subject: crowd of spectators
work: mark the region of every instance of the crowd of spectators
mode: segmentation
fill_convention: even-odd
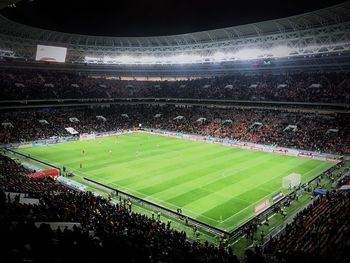
[[[157,219],[135,213],[122,201],[113,203],[108,199],[86,192],[72,190],[52,180],[30,178],[26,176],[31,171],[7,157],[0,155],[0,238],[1,244],[0,262],[71,262],[76,261],[93,262],[114,260],[125,262],[239,262],[230,247],[222,245],[216,247],[206,242],[202,243],[188,240],[185,232],[179,232]],[[246,251],[246,262],[349,262],[350,241],[350,207],[349,202],[350,194],[349,190],[335,190],[315,199],[311,205],[297,214],[293,221],[278,235],[270,238],[264,246],[257,246]],[[38,204],[27,204],[19,202],[16,198],[11,200],[5,192],[26,193],[40,200]],[[79,223],[80,226],[55,230],[50,227],[50,222]],[[256,224],[252,224],[251,229],[247,229],[247,233],[256,233]],[[17,177],[22,179],[18,181],[12,179]],[[36,222],[46,222],[41,225]]]
[[[18,111],[11,111],[0,113],[0,123],[10,123],[14,127],[6,126],[0,126],[0,143],[6,143],[44,139],[54,136],[66,136],[70,135],[64,128],[72,127],[81,133],[101,132],[114,131],[118,129],[128,129],[137,127],[141,123],[143,127],[191,133],[271,145],[330,153],[350,153],[350,134],[349,113],[312,113],[308,112],[265,109],[213,108],[195,106],[191,107],[180,107],[172,105],[117,105],[108,107],[55,109]],[[78,118],[79,122],[71,122],[70,118]],[[183,115],[182,119],[175,118]],[[106,120],[97,117],[102,116]],[[48,123],[39,122],[44,120]]]
[[[350,103],[350,73],[306,73],[275,75],[234,75],[218,77],[175,81],[143,81],[114,79],[106,77],[93,77],[77,72],[38,71],[32,70],[5,70],[0,73],[0,97],[4,100],[62,99],[83,98],[119,98],[140,97],[210,99],[250,100],[255,101],[283,101],[308,102]]]
[[[68,190],[67,188],[56,182],[51,177],[43,178],[38,178],[34,180],[29,179],[28,176],[35,170],[30,170],[24,167],[13,160],[0,154],[0,188],[4,191],[18,193],[25,193],[30,194],[33,196],[44,191],[55,192],[64,192]]]
[[[126,262],[238,262],[231,249],[223,246],[215,247],[207,242],[203,244],[189,240],[185,232],[179,232],[159,220],[135,213],[122,202],[115,204],[104,198],[70,189],[49,178],[39,179],[27,177],[32,171],[5,156],[0,155],[0,238],[2,242],[0,257],[0,262],[53,262],[80,261],[91,262],[116,260]],[[0,144],[30,141],[70,135],[65,128],[72,127],[80,133],[104,132],[136,128],[140,123],[144,127],[205,135],[217,137],[331,153],[350,154],[350,126],[348,113],[316,113],[278,109],[260,109],[162,105],[135,105],[129,104],[104,107],[66,108],[51,108],[21,111],[17,110],[0,112]],[[95,78],[79,73],[21,70],[3,70],[0,74],[0,100],[11,100],[93,98],[161,97],[266,101],[284,101],[350,103],[350,73],[306,73],[279,75],[239,75],[181,81],[130,81],[106,78]],[[312,205],[297,215],[292,223],[288,225],[282,233],[269,240],[263,250],[258,249],[248,257],[248,262],[349,262],[350,221],[349,192],[337,190],[315,200]],[[5,192],[25,193],[40,200],[38,204],[24,204],[6,197]],[[37,227],[34,222],[79,222],[81,227],[53,230],[47,223]],[[247,233],[254,233],[256,224],[247,227]]]
[[[350,190],[338,190],[330,192],[326,195],[316,199],[309,207],[298,214],[294,219],[292,223],[287,225],[283,232],[275,237],[270,239],[264,248],[264,253],[268,262],[350,262],[350,255],[349,251],[350,247],[350,206],[349,202],[350,194]]]
[[[0,262],[101,262],[106,261],[137,262],[239,262],[230,249],[222,246],[216,247],[207,242],[203,244],[188,239],[185,232],[180,232],[172,229],[170,225],[143,215],[135,213],[126,207],[124,202],[112,203],[107,199],[96,196],[89,192],[82,192],[70,190],[60,185],[61,189],[54,188],[55,182],[48,182],[49,185],[41,185],[41,191],[30,186],[38,183],[37,179],[26,177],[23,173],[28,172],[21,166],[2,155],[1,160],[1,177],[23,177],[15,191],[30,193],[35,189],[35,197],[40,200],[39,204],[25,204],[7,197],[4,191],[12,191],[13,184],[9,185],[7,180],[2,181],[0,187],[0,238],[2,243],[0,257]],[[49,222],[69,222],[80,223],[80,227],[75,227],[71,230],[65,229],[51,230]],[[48,223],[36,227],[35,222],[45,222]]]

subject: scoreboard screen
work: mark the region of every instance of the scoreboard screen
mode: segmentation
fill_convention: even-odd
[[[41,45],[37,45],[36,60],[39,61],[58,62],[65,62],[66,55],[67,51],[67,48],[62,47],[50,46]]]

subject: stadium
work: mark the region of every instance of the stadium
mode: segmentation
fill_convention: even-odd
[[[60,31],[15,21],[10,15],[40,3],[33,1],[0,1],[0,216],[1,262],[101,262],[113,259],[128,262],[350,262],[350,227],[350,2],[342,2],[299,14],[255,22],[188,33],[138,36],[107,36]]]

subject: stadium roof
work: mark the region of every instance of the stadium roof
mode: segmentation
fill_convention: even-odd
[[[192,33],[168,36],[148,37],[106,37],[71,34],[36,28],[21,24],[8,19],[0,15],[0,34],[41,42],[66,44],[71,45],[101,46],[118,48],[123,47],[139,48],[150,47],[172,47],[186,45],[196,45],[206,43],[211,43],[241,39],[257,36],[262,36],[285,33],[295,32],[350,22],[350,1],[344,3],[315,11],[285,18],[238,26]],[[10,2],[8,1],[1,1],[2,4]]]

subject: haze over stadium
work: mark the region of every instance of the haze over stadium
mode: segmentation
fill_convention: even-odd
[[[0,238],[3,244],[0,255],[0,262],[105,261],[112,258],[124,262],[349,262],[350,116],[350,2],[338,1],[266,1],[255,4],[249,1],[239,3],[223,1],[118,1],[112,6],[109,0],[92,3],[81,1],[0,0]]]

